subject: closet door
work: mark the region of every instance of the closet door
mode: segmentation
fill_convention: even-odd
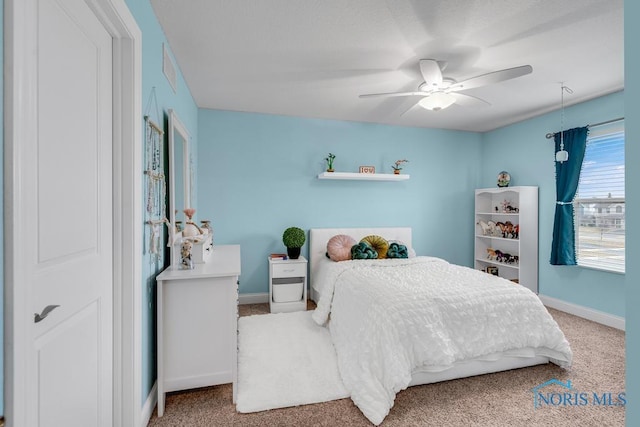
[[[26,340],[27,358],[16,363],[24,364],[25,381],[14,388],[14,397],[25,410],[14,418],[15,425],[36,426],[112,426],[113,352],[112,309],[113,255],[112,148],[112,38],[86,2],[81,0],[24,0],[35,15],[28,43],[36,56],[33,89],[38,94],[32,111],[34,131],[20,143],[17,169],[19,202],[14,209],[19,238],[15,243],[14,267],[27,291],[28,319],[24,319],[24,336],[15,336],[14,340]]]

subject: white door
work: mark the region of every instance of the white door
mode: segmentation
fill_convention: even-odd
[[[29,219],[23,244],[27,245],[25,265],[31,295],[28,301],[35,314],[29,329],[33,346],[28,358],[27,395],[33,408],[28,426],[83,427],[112,425],[113,353],[112,307],[113,257],[112,250],[113,230],[112,217],[112,38],[84,0],[38,0],[37,5],[37,114],[33,124],[38,127],[33,157],[20,160],[26,176],[31,176],[22,190],[30,208],[22,214]]]

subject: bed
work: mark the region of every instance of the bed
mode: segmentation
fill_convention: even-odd
[[[312,315],[317,324],[329,327],[336,352],[340,373],[353,401],[373,424],[380,425],[393,405],[395,394],[406,387],[525,367],[552,362],[564,368],[571,366],[572,355],[570,347],[561,330],[534,293],[520,285],[467,267],[457,266],[439,258],[415,255],[412,246],[411,227],[392,227],[388,228],[326,228],[310,230],[310,297],[318,304]],[[333,261],[327,257],[327,242],[336,235],[349,236],[358,241],[366,236],[379,236],[406,246],[409,257],[398,259],[373,259]]]

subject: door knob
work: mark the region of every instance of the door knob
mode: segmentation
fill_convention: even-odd
[[[48,305],[43,309],[42,313],[38,314],[39,313],[34,313],[34,323],[37,323],[43,320],[47,317],[49,313],[59,306],[60,305]]]

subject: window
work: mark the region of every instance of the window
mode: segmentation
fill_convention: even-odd
[[[577,264],[581,266],[620,273],[625,273],[625,192],[624,121],[618,121],[614,123],[591,128],[589,134],[576,197],[574,201],[575,215]]]

